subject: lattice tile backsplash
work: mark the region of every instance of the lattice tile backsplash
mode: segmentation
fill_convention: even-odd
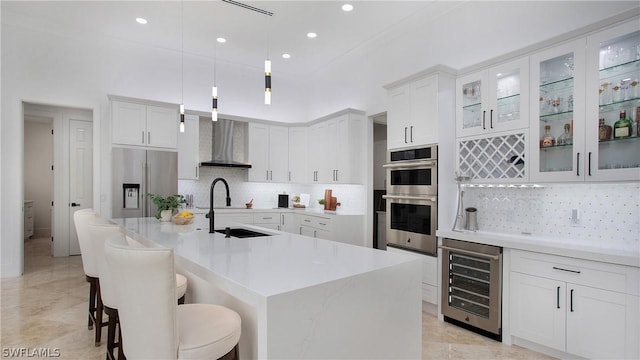
[[[477,187],[465,188],[464,207],[476,207],[478,211],[478,222],[481,230],[502,233],[519,234],[523,232],[556,240],[562,243],[589,245],[595,247],[637,251],[640,247],[640,183],[608,183],[604,184],[546,184],[541,188]],[[577,209],[579,219],[577,223],[572,222],[572,209]]]

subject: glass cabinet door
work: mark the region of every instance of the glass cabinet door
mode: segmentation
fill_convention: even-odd
[[[488,107],[487,94],[485,88],[488,84],[486,71],[480,73],[469,75],[457,80],[457,102],[458,106],[457,113],[457,136],[464,136],[478,134],[487,130],[488,122],[486,107]]]
[[[528,58],[521,59],[497,66],[489,70],[490,91],[489,128],[496,131],[500,131],[524,128],[529,127],[529,63]]]
[[[609,180],[640,180],[640,132],[639,128],[640,108],[640,33],[636,23],[632,22],[602,32],[589,37],[587,41],[588,55],[587,69],[588,73],[587,112],[587,143],[590,159],[587,175],[596,179]]]
[[[531,58],[531,73],[535,91],[531,98],[531,147],[533,155],[531,172],[532,180],[582,180],[584,176],[584,65],[584,39],[559,46],[537,54]]]

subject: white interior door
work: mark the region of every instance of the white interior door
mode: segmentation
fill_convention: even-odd
[[[86,208],[93,208],[93,180],[92,176],[93,172],[93,148],[92,123],[88,121],[77,120],[71,119],[69,125],[69,230],[69,255],[80,255],[80,250],[77,235],[73,221],[73,214],[78,210]]]

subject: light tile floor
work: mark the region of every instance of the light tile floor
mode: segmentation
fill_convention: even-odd
[[[1,310],[1,339],[2,357],[6,357],[8,351],[24,348],[31,352],[44,348],[54,354],[59,351],[59,359],[105,359],[106,328],[103,329],[102,346],[94,347],[94,332],[87,330],[87,312],[88,284],[85,279],[80,256],[56,258],[51,257],[49,238],[27,240],[25,244],[25,274],[17,278],[5,278],[1,280],[0,296]],[[439,321],[432,315],[423,313],[423,359],[550,359],[544,355],[516,346],[508,346],[452,325]]]

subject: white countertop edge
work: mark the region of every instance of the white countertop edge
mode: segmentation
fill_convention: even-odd
[[[531,251],[595,261],[636,267],[640,267],[640,248],[634,255],[632,251],[626,250],[601,248],[585,245],[580,245],[564,243],[557,240],[529,235],[507,234],[502,233],[443,230],[436,230],[436,236],[444,238],[448,238],[497,246],[515,249]]]

